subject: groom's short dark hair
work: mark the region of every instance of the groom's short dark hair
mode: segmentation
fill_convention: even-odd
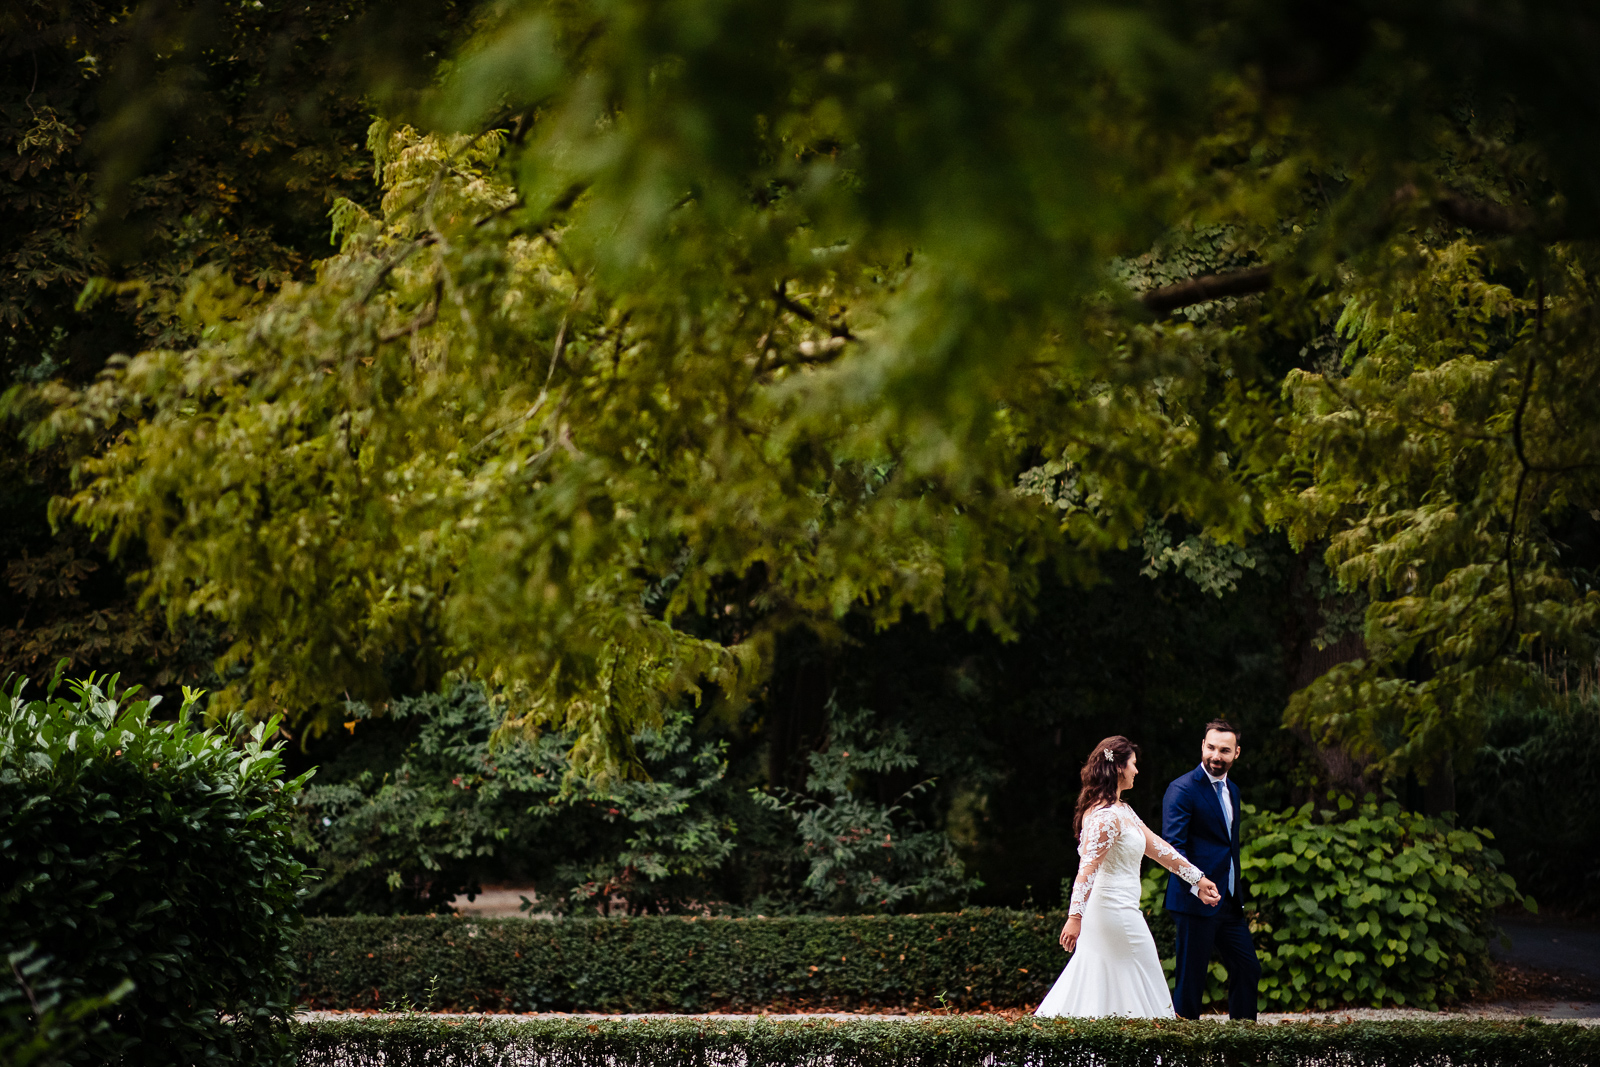
[[[1236,745],[1242,743],[1242,735],[1239,729],[1226,720],[1218,719],[1207,722],[1204,730],[1208,733],[1213,731],[1230,733],[1234,735]]]

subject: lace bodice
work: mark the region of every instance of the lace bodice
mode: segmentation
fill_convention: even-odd
[[[1203,874],[1165,841],[1147,828],[1128,804],[1120,802],[1091,811],[1084,816],[1079,843],[1080,862],[1072,893],[1069,915],[1081,915],[1097,880],[1106,877],[1128,877],[1137,882],[1142,859],[1148,856],[1192,886],[1201,879]]]

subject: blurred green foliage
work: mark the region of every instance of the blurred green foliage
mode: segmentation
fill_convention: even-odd
[[[377,702],[459,671],[505,692],[510,725],[562,730],[584,771],[638,773],[628,740],[691,697],[733,716],[771,669],[776,638],[802,627],[835,640],[852,613],[881,628],[911,613],[1015,635],[1047,571],[1082,582],[1108,550],[1137,543],[1224,593],[1249,569],[1248,538],[1272,527],[1332,569],[1342,614],[1365,599],[1360,649],[1298,693],[1288,721],[1313,747],[1346,751],[1358,777],[1439,779],[1481,740],[1489,694],[1544,686],[1549,658],[1587,663],[1600,595],[1585,589],[1584,533],[1595,521],[1592,247],[1600,228],[1592,117],[1569,102],[1595,93],[1588,6],[1339,2],[1292,9],[1262,2],[985,5],[785,2],[674,6],[621,2],[485,6],[429,91],[388,107],[369,133],[383,202],[334,201],[339,253],[274,295],[206,269],[181,296],[137,284],[98,284],[84,295],[143,301],[193,342],[137,354],[89,387],[18,385],[6,406],[32,420],[35,446],[74,450],[80,485],[54,512],[149,558],[138,579],[171,620],[205,618],[227,635],[225,701],[327,728],[339,712],[331,693]],[[1223,300],[1185,299],[1150,287],[1238,267],[1255,271]]]
[[[301,801],[299,838],[322,873],[308,899],[310,913],[373,914],[447,909],[452,898],[475,892],[486,877],[537,885],[537,910],[560,913],[573,909],[672,910],[707,896],[707,880],[733,850],[736,827],[728,811],[729,791],[722,781],[726,766],[718,745],[694,739],[687,714],[671,713],[662,729],[633,739],[651,779],[590,784],[569,775],[565,755],[571,740],[550,732],[532,741],[514,737],[494,746],[491,738],[503,716],[476,686],[462,685],[443,695],[396,700],[377,721],[363,704],[349,706],[351,732],[410,727],[403,755],[385,760],[383,748],[354,748],[324,768],[323,781],[307,788]]]
[[[50,958],[38,955],[34,944],[7,953],[7,963],[13,980],[0,985],[0,1063],[8,1067],[51,1067],[71,1062],[71,1055],[90,1039],[103,1035],[110,1027],[102,1013],[132,991],[133,983],[126,979],[103,996],[81,996],[68,1000],[62,993],[63,980],[49,974]]]
[[[25,699],[16,680],[0,708],[0,950],[10,955],[35,947],[52,983],[48,993],[60,1004],[78,1004],[49,1024],[83,1021],[93,999],[117,992],[115,1004],[101,1003],[103,1023],[81,1030],[68,1062],[139,1064],[272,1064],[288,1062],[287,1022],[292,1003],[293,941],[304,869],[288,847],[293,804],[306,776],[285,781],[275,741],[277,721],[199,729],[189,720],[198,694],[189,692],[175,722],[152,721],[152,702],[116,690],[116,680],[69,682],[70,695],[58,695],[59,677],[41,699]],[[48,1022],[35,1018],[36,1034]]]

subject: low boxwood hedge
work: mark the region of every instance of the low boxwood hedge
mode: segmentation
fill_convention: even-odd
[[[931,915],[738,919],[669,917],[539,920],[407,916],[310,919],[300,933],[301,1002],[326,1008],[378,1008],[414,1004],[435,1009],[637,1012],[759,1007],[782,1003],[817,1005],[1014,1005],[1039,1001],[1068,960],[1056,941],[1064,916],[1002,910],[973,910]]]
[[[740,1067],[780,1067],[824,1063],[832,1067],[948,1067],[955,1064],[982,1064],[988,1067],[1219,1067],[1226,1064],[1347,1065],[1366,1067],[1586,1067],[1600,1061],[1600,1029],[1539,1023],[1417,1022],[1276,1025],[1024,1019],[1015,1023],[964,1017],[915,1018],[905,1021],[775,1021],[704,1018],[665,1021],[509,1020],[418,1017],[358,1018],[298,1023],[293,1034],[302,1067],[466,1067],[473,1064],[536,1064],[540,1067],[701,1067],[736,1064]]]

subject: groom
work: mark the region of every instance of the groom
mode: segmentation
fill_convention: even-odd
[[[1175,1012],[1180,1018],[1198,1018],[1213,948],[1219,952],[1228,975],[1228,1006],[1230,1019],[1257,1019],[1257,989],[1261,971],[1241,902],[1245,888],[1240,867],[1240,790],[1227,776],[1239,753],[1239,731],[1223,719],[1207,723],[1200,768],[1171,782],[1163,802],[1162,837],[1217,885],[1223,895],[1219,905],[1207,906],[1175,875],[1169,877],[1165,906],[1173,914],[1177,926]]]

